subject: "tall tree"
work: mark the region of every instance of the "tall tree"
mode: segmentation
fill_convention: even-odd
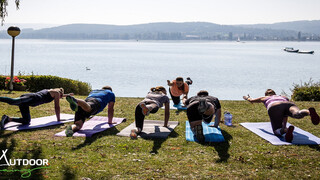
[[[8,0],[0,0],[0,11],[1,25],[3,25],[5,17],[8,16],[7,8],[8,4]],[[16,8],[19,9],[20,0],[15,0]]]

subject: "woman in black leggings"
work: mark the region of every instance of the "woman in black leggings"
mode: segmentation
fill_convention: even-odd
[[[35,93],[30,93],[24,94],[17,98],[1,97],[0,98],[0,102],[4,102],[9,104],[10,105],[14,105],[19,106],[20,111],[22,116],[22,118],[10,117],[6,115],[3,115],[1,121],[0,126],[1,124],[1,129],[3,129],[5,124],[11,121],[21,123],[24,125],[26,124],[30,124],[31,117],[29,107],[31,106],[33,107],[38,106],[45,103],[48,103],[54,100],[55,110],[57,121],[60,121],[60,109],[59,100],[63,97],[67,96],[64,92],[63,88],[57,88],[53,89],[45,89]],[[71,95],[73,95],[72,92]]]
[[[135,117],[136,129],[131,130],[131,132],[130,137],[134,139],[142,131],[145,117],[151,113],[156,113],[163,105],[164,103],[165,108],[164,127],[167,127],[170,114],[169,109],[169,99],[165,88],[161,86],[157,86],[159,87],[155,87],[151,88],[145,99],[140,102],[136,107],[135,113]]]
[[[244,99],[252,103],[263,103],[267,109],[270,119],[273,131],[276,136],[281,136],[285,134],[285,140],[288,142],[292,142],[293,138],[293,134],[294,126],[289,126],[289,128],[286,127],[287,121],[289,116],[296,119],[300,119],[306,116],[310,116],[313,124],[315,125],[319,124],[319,117],[314,108],[310,106],[309,110],[305,109],[300,110],[293,102],[290,102],[288,98],[284,96],[280,96],[275,93],[272,89],[268,89],[265,93],[265,96],[257,98],[252,98],[248,95],[249,96],[243,96]]]

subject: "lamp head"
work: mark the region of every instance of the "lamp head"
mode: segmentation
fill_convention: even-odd
[[[20,33],[20,28],[18,27],[12,26],[8,28],[7,32],[10,36],[15,37],[19,35]]]

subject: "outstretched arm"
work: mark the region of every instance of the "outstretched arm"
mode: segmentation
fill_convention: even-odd
[[[171,80],[167,80],[167,82],[168,86],[172,86],[173,84],[173,83],[169,81]]]
[[[248,101],[252,103],[258,103],[263,102],[263,101],[265,97],[253,98],[252,99],[249,95],[247,96],[243,96],[243,99]]]
[[[114,113],[114,106],[115,102],[109,102],[108,107],[108,123],[110,124],[114,123],[112,121]]]
[[[170,115],[170,113],[169,108],[170,110],[169,102],[166,102],[165,105],[165,114],[164,123],[164,127],[168,127],[168,123]]]

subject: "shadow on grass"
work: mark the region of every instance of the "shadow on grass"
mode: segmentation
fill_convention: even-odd
[[[166,139],[146,139],[148,140],[152,140],[153,142],[153,146],[151,151],[149,152],[153,154],[154,152],[154,154],[158,154],[158,151],[161,147],[164,141],[165,143]]]
[[[223,130],[221,130],[222,134],[223,135],[225,140],[224,142],[216,143],[206,143],[203,145],[212,146],[213,146],[218,153],[219,158],[216,162],[218,163],[227,162],[230,156],[230,154],[228,153],[230,146],[229,142],[233,137],[227,132]]]
[[[76,147],[72,148],[72,150],[77,150],[89,145],[91,145],[93,142],[102,137],[107,136],[115,135],[120,132],[115,126],[111,128],[110,128],[105,131],[95,134],[91,137],[86,137],[85,141],[81,144],[80,144]]]
[[[63,168],[63,175],[62,179],[65,180],[72,180],[76,179],[76,176],[75,175],[70,168],[70,167],[63,165],[62,170]]]
[[[151,153],[158,154],[158,151],[161,147],[163,143],[164,142],[169,138],[151,138],[149,137],[148,139],[148,136],[141,136],[140,134],[140,137],[146,140],[154,141],[153,142],[153,146],[151,151],[149,152]],[[172,131],[168,136],[169,137],[175,138],[179,136],[179,134],[173,130]]]
[[[14,172],[6,172],[6,170],[9,170],[9,166],[6,165],[11,158],[12,158],[12,154],[14,149],[16,145],[16,143],[14,139],[11,139],[11,142],[9,146],[8,139],[7,137],[3,139],[0,144],[0,151],[1,149],[0,156],[0,165],[1,163],[0,170],[0,177],[4,179],[11,179],[13,178],[18,179],[20,178],[19,174],[18,174]]]
[[[319,153],[320,151],[320,146],[318,145],[309,145],[309,147],[318,151]]]
[[[30,161],[31,163],[30,159],[34,159],[35,161],[33,162],[37,162],[37,159],[45,159],[41,156],[42,152],[42,151],[41,147],[37,147],[37,145],[33,145],[31,146],[32,150],[24,149],[18,149],[18,151],[25,151],[22,157],[13,157],[13,152],[16,146],[16,143],[14,139],[11,139],[11,142],[9,146],[8,139],[9,138],[5,138],[0,144],[0,149],[2,150],[1,154],[0,163],[1,164],[0,169],[0,179],[4,178],[5,179],[22,179],[26,178],[31,179],[40,180],[44,179],[44,169],[49,168],[48,166],[38,165],[24,165],[24,160],[26,159]],[[23,161],[20,160],[20,162],[15,159],[23,159]],[[10,166],[8,166],[8,163],[10,163]]]
[[[10,134],[9,132],[7,133],[4,132],[6,131],[0,130],[0,137],[3,138],[7,138],[17,133],[16,131],[10,131]]]

